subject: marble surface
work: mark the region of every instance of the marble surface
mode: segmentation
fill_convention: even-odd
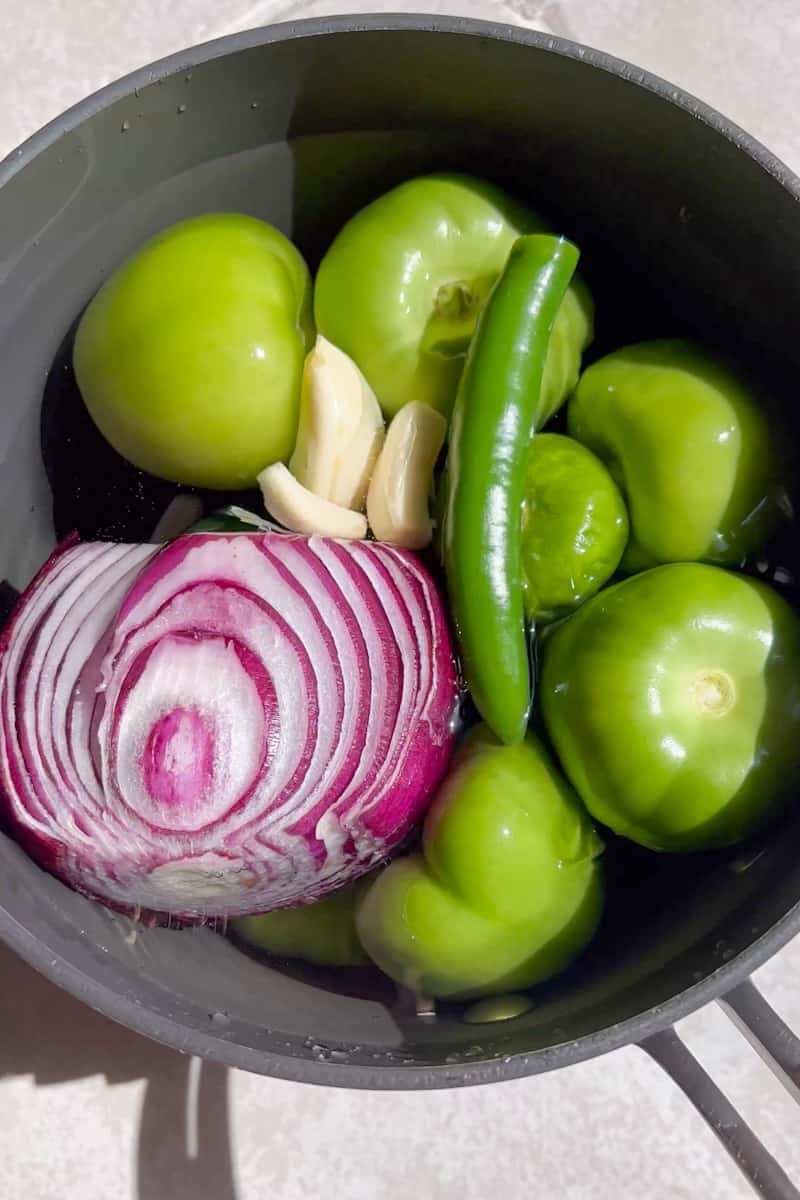
[[[192,1062],[120,1028],[68,998],[0,947],[0,1195],[6,1200],[299,1200],[324,1194],[345,1200],[408,1200],[482,1200],[489,1192],[509,1200],[737,1200],[751,1193],[690,1105],[644,1055],[633,1048],[547,1077],[458,1092],[400,1095],[328,1091],[250,1076]],[[648,67],[719,107],[800,171],[800,87],[795,66],[800,50],[800,7],[795,0],[763,0],[757,21],[750,0],[525,0],[395,3],[386,8],[464,13],[523,23],[576,38]],[[126,0],[0,0],[0,155],[81,96],[127,70],[191,43],[275,19],[379,7],[345,0],[305,4],[274,0]],[[769,1147],[800,1183],[799,1111],[719,1010],[710,1008],[682,1022],[680,1031]],[[786,1019],[800,1029],[800,940],[760,971],[757,982]]]

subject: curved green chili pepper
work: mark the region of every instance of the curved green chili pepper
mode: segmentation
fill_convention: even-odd
[[[521,518],[527,451],[533,432],[551,329],[580,256],[576,247],[564,239],[538,234],[519,237],[482,314],[469,351],[454,407],[447,467],[448,478],[444,534],[444,554],[450,599],[466,678],[479,712],[498,738],[509,744],[519,742],[525,733],[531,702],[531,681],[525,633],[521,563]]]

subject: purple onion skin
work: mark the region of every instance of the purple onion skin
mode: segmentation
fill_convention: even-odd
[[[34,859],[78,891],[151,921],[211,922],[315,901],[382,863],[419,821],[448,765],[456,736],[459,689],[444,608],[432,578],[416,555],[387,545],[268,533],[192,534],[159,548],[68,541],[57,549],[25,593],[0,639],[0,798],[6,822]]]

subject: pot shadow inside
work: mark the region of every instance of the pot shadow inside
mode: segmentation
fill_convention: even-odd
[[[46,980],[5,946],[0,945],[0,1027],[5,1032],[0,1049],[0,1077],[31,1074],[38,1087],[102,1074],[109,1085],[145,1080],[136,1146],[134,1200],[238,1200],[231,1154],[228,1103],[228,1069],[220,1064],[190,1058],[151,1041],[107,1019]]]

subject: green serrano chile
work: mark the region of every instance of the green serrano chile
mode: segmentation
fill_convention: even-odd
[[[514,745],[523,738],[530,710],[532,687],[525,626],[521,556],[521,507],[524,496],[527,454],[534,428],[551,331],[580,256],[576,246],[562,238],[537,234],[520,237],[513,245],[506,266],[481,315],[457,393],[448,450],[443,547],[449,595],[466,680],[483,719],[501,741]]]

